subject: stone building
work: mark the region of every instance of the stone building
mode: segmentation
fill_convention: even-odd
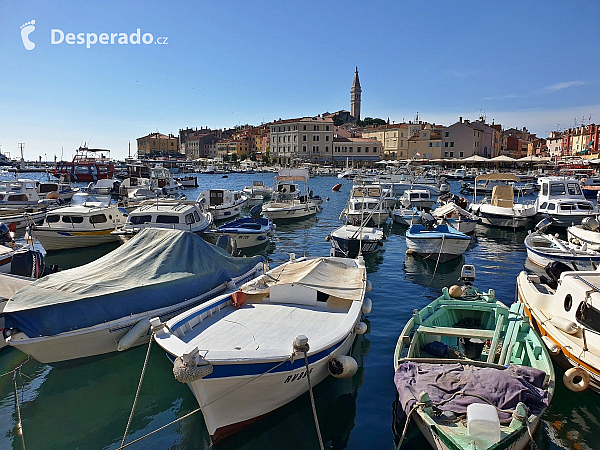
[[[334,127],[333,120],[329,117],[316,116],[282,120],[280,119],[269,124],[270,128],[270,156],[277,164],[290,165],[297,161],[332,161],[332,145],[334,134]]]
[[[166,135],[156,132],[136,139],[137,143],[137,150],[138,158],[149,158],[162,156],[167,157],[177,157],[179,153],[178,140],[179,139],[172,134]]]

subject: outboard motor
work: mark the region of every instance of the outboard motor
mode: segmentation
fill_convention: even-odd
[[[233,256],[237,256],[237,245],[235,241],[230,237],[226,235],[222,235],[217,238],[216,246],[217,246],[224,250],[228,253]]]
[[[422,223],[426,229],[431,229],[435,228],[436,220],[431,214],[427,213],[422,213],[421,218]]]
[[[10,232],[10,230],[8,226],[2,222],[0,222],[0,244],[3,245],[9,244],[13,242],[14,242],[13,238]]]
[[[255,218],[260,216],[262,212],[262,205],[254,205],[250,210],[250,214],[252,218]]]
[[[11,263],[11,267],[10,274],[26,277],[29,277],[37,279],[44,275],[46,270],[44,256],[40,251],[32,249],[23,249],[14,253]],[[54,266],[50,270],[56,271]]]
[[[582,221],[581,226],[586,230],[595,232],[599,230],[600,226],[600,224],[596,218],[594,217],[585,217]]]
[[[538,222],[535,226],[535,230],[541,233],[543,233],[547,230],[552,226],[552,222],[549,218],[545,218]]]
[[[551,279],[543,281],[548,281],[548,284],[551,288],[556,289],[558,285],[558,281],[562,273],[568,271],[572,271],[577,270],[562,262],[558,261],[553,261],[548,263],[544,269],[549,278]]]

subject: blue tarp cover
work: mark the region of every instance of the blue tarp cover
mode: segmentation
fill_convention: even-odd
[[[206,242],[198,236],[190,232],[149,228],[143,230],[122,246],[97,260],[82,266],[49,275],[21,289],[8,301],[4,310],[6,328],[18,328],[30,337],[47,336],[91,326],[139,313],[177,304],[207,292],[232,278],[243,275],[264,259],[260,256],[249,258],[237,258],[229,255],[221,249]]]

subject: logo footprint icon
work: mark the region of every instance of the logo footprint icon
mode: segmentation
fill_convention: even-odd
[[[35,29],[35,20],[31,20],[31,21],[26,23],[21,26],[21,34],[22,40],[26,50],[31,50],[35,48],[35,44],[29,40],[29,36]]]

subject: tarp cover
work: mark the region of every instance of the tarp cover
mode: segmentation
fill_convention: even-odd
[[[394,381],[399,395],[399,405],[405,414],[409,413],[412,407],[417,400],[421,391],[426,391],[435,406],[455,393],[461,391],[481,396],[487,399],[498,408],[506,410],[514,410],[520,401],[526,404],[533,414],[538,414],[549,405],[548,391],[541,388],[547,375],[543,371],[530,367],[511,365],[503,370],[490,367],[478,367],[471,365],[418,363],[411,361],[405,361],[399,365],[394,377]],[[451,411],[457,414],[466,414],[467,406],[472,403],[485,403],[477,397],[460,395],[438,408],[443,411]],[[505,423],[511,419],[509,414],[498,412],[500,421]]]
[[[316,258],[294,263],[284,264],[272,270],[263,279],[266,283],[258,283],[247,287],[244,291],[249,294],[256,294],[268,291],[269,287],[276,284],[299,284],[325,293],[332,296],[350,300],[360,300],[364,283],[365,270],[349,266],[341,262],[328,258]]]
[[[6,328],[18,328],[30,337],[49,336],[68,331],[87,327],[135,314],[177,304],[207,292],[230,279],[245,274],[264,259],[260,256],[249,258],[237,258],[229,255],[221,249],[208,243],[193,233],[176,230],[159,230],[150,228],[143,230],[122,246],[97,260],[82,266],[52,274],[22,288],[9,300],[4,310]]]

